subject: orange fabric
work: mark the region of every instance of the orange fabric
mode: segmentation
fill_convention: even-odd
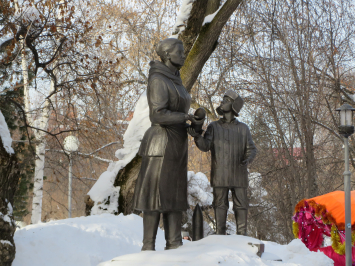
[[[340,225],[344,226],[345,222],[345,195],[344,191],[335,191],[330,193],[305,200],[308,202],[312,200],[319,204],[325,205],[328,212],[330,212],[336,221],[337,226],[341,226]],[[355,191],[351,191],[351,222],[353,226],[355,223]]]

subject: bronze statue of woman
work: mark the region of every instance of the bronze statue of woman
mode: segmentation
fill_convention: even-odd
[[[143,211],[143,221],[144,233],[142,250],[155,250],[155,241],[161,213],[163,213],[163,219],[166,243],[165,249],[173,249],[182,245],[181,228],[182,212],[188,208],[187,197],[187,174],[188,142],[186,126],[186,120],[196,122],[195,117],[188,114],[191,98],[183,85],[180,77],[179,70],[184,64],[185,58],[183,44],[179,39],[168,38],[158,44],[156,51],[162,61],[150,61],[150,66],[147,93],[150,114],[151,126],[146,132],[143,138],[139,152],[142,157],[142,163],[139,175],[137,179],[134,196],[134,209]]]

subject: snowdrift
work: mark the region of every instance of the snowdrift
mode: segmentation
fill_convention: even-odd
[[[14,237],[17,251],[13,266],[99,266],[168,265],[231,265],[247,266],[260,265],[280,265],[297,266],[301,265],[324,266],[333,265],[333,261],[322,253],[309,251],[300,240],[294,240],[288,245],[279,245],[275,243],[264,241],[265,252],[260,259],[256,254],[257,248],[248,245],[249,242],[260,244],[259,240],[249,237],[233,235],[227,236],[221,236],[213,235],[196,242],[185,241],[183,246],[175,250],[164,251],[165,242],[163,230],[158,230],[156,247],[157,251],[150,251],[140,252],[142,244],[143,228],[143,219],[136,215],[123,216],[122,214],[115,216],[111,214],[101,214],[92,216],[67,219],[27,226],[17,230]],[[282,263],[267,259],[278,257],[282,259]]]

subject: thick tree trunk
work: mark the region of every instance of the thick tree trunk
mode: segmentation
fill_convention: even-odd
[[[242,1],[240,0],[227,0],[215,16],[211,23],[206,24],[200,29],[198,37],[188,55],[184,66],[181,70],[181,76],[184,85],[189,92],[191,91],[192,87],[196,80],[204,65],[211,55],[217,46],[219,37],[224,26],[230,17],[237,8]]]
[[[136,181],[140,170],[141,162],[141,157],[137,154],[133,160],[124,168],[119,171],[116,177],[115,181],[114,186],[120,186],[120,190],[119,203],[118,209],[119,213],[123,213],[125,215],[129,214],[133,212],[133,198]]]
[[[179,35],[179,40],[183,41],[184,49],[185,56],[187,57],[194,44],[199,33],[207,10],[208,5],[206,0],[194,0],[196,1],[192,4],[192,8],[190,12],[190,16],[188,19],[185,30]],[[218,3],[221,0],[217,0]]]
[[[3,145],[2,141],[0,136],[0,265],[5,266],[11,266],[12,262],[15,257],[15,244],[13,239],[16,226],[13,218],[12,209],[14,198],[15,191],[16,191],[19,179],[19,173],[17,159],[15,154],[9,155],[6,151]]]
[[[120,170],[115,178],[114,185],[115,187],[120,186],[119,204],[118,209],[118,214],[122,213],[125,215],[130,214],[134,212],[133,207],[133,198],[135,186],[136,181],[140,170],[141,164],[141,157],[137,154],[132,160],[129,164],[127,164],[124,168]],[[91,210],[94,205],[94,201],[91,199],[89,195],[85,195],[84,201],[86,205],[85,214],[87,216],[91,214]]]

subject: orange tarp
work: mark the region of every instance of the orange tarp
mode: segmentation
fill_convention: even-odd
[[[314,200],[316,203],[321,204],[325,206],[328,212],[330,212],[335,220],[337,225],[341,224],[341,223],[345,224],[345,195],[344,191],[335,191],[333,192],[305,200],[307,201]],[[355,222],[355,191],[351,191],[351,222],[353,226]]]

